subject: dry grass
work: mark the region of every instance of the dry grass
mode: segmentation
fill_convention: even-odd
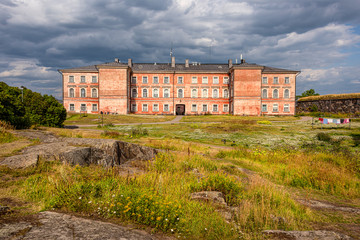
[[[349,94],[332,94],[324,95],[314,96],[304,97],[297,100],[299,101],[316,101],[325,100],[350,99],[356,99],[360,98],[360,93],[351,93]]]

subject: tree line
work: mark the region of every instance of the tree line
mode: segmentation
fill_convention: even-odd
[[[9,123],[18,129],[29,128],[30,126],[37,125],[52,127],[62,127],[66,117],[66,111],[62,104],[57,101],[53,96],[39,94],[41,93],[34,92],[26,88],[21,89],[16,87],[12,87],[3,82],[0,82],[0,120],[4,121]]]

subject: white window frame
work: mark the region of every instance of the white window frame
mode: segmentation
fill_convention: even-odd
[[[178,76],[177,79],[177,83],[180,84],[184,84],[184,80],[183,76]]]
[[[290,112],[290,105],[288,104],[284,104],[284,112]]]
[[[223,89],[223,98],[229,98],[229,90],[227,89]]]
[[[207,104],[203,104],[202,107],[202,112],[208,112],[208,105]]]
[[[97,80],[97,76],[92,76],[92,83],[97,83],[98,81]]]
[[[153,76],[153,84],[159,84],[159,77],[157,76]]]
[[[75,104],[71,103],[69,105],[69,111],[75,111]]]
[[[290,90],[288,89],[284,89],[284,98],[289,99],[290,97]],[[287,93],[287,94],[286,95],[286,93]]]
[[[191,107],[191,111],[193,112],[197,112],[197,104],[192,104]]]
[[[208,98],[208,89],[204,88],[203,90],[202,88],[202,98]],[[206,94],[203,93],[206,92]]]
[[[148,112],[148,104],[142,104],[142,112]]]
[[[223,84],[229,84],[229,77],[228,76],[224,76],[223,79]]]
[[[74,83],[75,81],[75,77],[72,75],[70,75],[69,78],[69,83]]]
[[[98,96],[98,92],[97,88],[92,88],[91,91],[91,97],[93,98],[97,98]]]
[[[272,98],[276,99],[279,98],[279,90],[278,89],[274,89],[272,94]],[[276,95],[275,93],[276,91]]]
[[[262,98],[268,98],[268,90],[267,89],[262,89]],[[265,93],[266,92],[266,93]],[[265,94],[264,93],[265,93]]]
[[[290,84],[290,77],[285,77],[284,82],[286,84]]]
[[[195,88],[194,87],[191,91],[191,97],[193,98],[197,98],[198,96],[198,90]]]
[[[217,76],[213,76],[213,84],[219,84],[219,77]]]
[[[164,84],[166,84],[170,83],[170,77],[168,76],[164,76],[163,79]]]
[[[131,80],[131,84],[136,84],[137,82],[137,76],[132,76]]]
[[[191,84],[192,83],[193,84],[197,84],[198,83],[198,79],[197,76],[192,76]]]
[[[268,110],[267,104],[262,104],[262,109],[261,107],[262,112],[267,112]]]
[[[131,97],[134,98],[138,97],[138,93],[137,88],[132,88],[131,91]]]
[[[223,112],[229,112],[229,105],[228,104],[224,104],[223,107]]]
[[[273,77],[273,84],[279,84],[279,77]]]
[[[80,111],[82,112],[87,111],[87,108],[86,104],[81,104],[80,107]],[[84,108],[83,109],[83,107],[84,107]]]
[[[86,98],[86,89],[85,88],[81,88],[80,91],[80,97],[85,98]],[[84,93],[84,94],[83,95],[83,93]]]
[[[163,107],[163,111],[165,112],[169,112],[170,111],[169,104],[164,104]],[[167,109],[166,110],[166,108],[167,108]]]
[[[92,111],[98,111],[98,105],[96,104],[92,104]]]
[[[177,98],[184,98],[184,89],[180,88],[177,90]],[[181,90],[181,95],[180,93]]]
[[[74,98],[75,96],[75,89],[74,88],[70,88],[69,91],[69,96],[70,98]]]
[[[137,112],[137,104],[131,104],[131,112]]]
[[[159,112],[159,104],[155,103],[154,105],[153,103],[153,112]]]
[[[159,98],[159,89],[158,88],[154,88],[152,91],[152,97],[155,98]],[[154,93],[157,92],[157,94]]]
[[[82,83],[86,83],[86,76],[82,75],[80,78],[80,82]]]
[[[213,104],[213,112],[219,112],[218,104]]]
[[[262,80],[262,84],[268,84],[268,77],[264,77],[263,75]]]
[[[203,76],[202,79],[202,84],[208,84],[208,77],[207,76]]]
[[[170,98],[170,89],[168,88],[164,88],[163,91],[163,97],[166,98]],[[165,93],[166,89],[168,91],[167,95],[169,96],[166,96],[166,91]]]
[[[142,76],[142,82],[143,84],[147,84],[148,82],[148,76]]]
[[[143,98],[147,98],[149,95],[148,89],[147,88],[143,88],[142,91],[142,96]]]
[[[279,112],[278,104],[273,104],[273,112]]]
[[[219,98],[219,89],[213,89],[212,93],[212,97],[215,98]],[[216,91],[216,95],[215,93]]]

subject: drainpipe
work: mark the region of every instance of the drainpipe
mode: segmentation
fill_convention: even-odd
[[[175,100],[175,94],[174,91],[175,93],[174,87],[175,89],[174,85],[175,87],[175,70],[173,73],[173,95],[172,93],[173,97],[173,115],[176,115]]]

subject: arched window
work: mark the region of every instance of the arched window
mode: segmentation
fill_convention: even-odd
[[[207,98],[208,96],[208,90],[207,89],[203,89],[202,92],[202,96],[203,98]]]
[[[170,96],[169,91],[170,90],[166,88],[165,90],[164,88],[164,96],[162,97],[166,98],[169,98]]]
[[[132,96],[133,98],[137,97],[137,89],[135,88],[133,89],[132,90]]]
[[[213,98],[218,98],[218,89],[213,89]]]
[[[92,98],[97,98],[97,90],[98,89],[94,88],[92,90]]]
[[[183,98],[183,89],[178,89],[178,98]]]
[[[263,89],[262,92],[262,98],[268,98],[268,94],[267,89]]]
[[[274,89],[273,92],[273,98],[279,98],[278,89]]]
[[[69,97],[75,97],[74,89],[72,88],[70,88],[69,91]]]
[[[290,98],[290,93],[289,89],[285,89],[284,92],[284,98]]]
[[[86,97],[86,91],[83,87],[81,90],[81,97]]]
[[[197,98],[197,89],[192,89],[192,98]]]
[[[153,96],[154,98],[158,98],[159,96],[159,90],[157,89],[153,89]]]
[[[230,97],[229,96],[229,93],[228,89],[224,89],[223,93],[223,97],[226,98]]]
[[[148,92],[147,89],[143,89],[142,93],[142,97],[147,97]]]

